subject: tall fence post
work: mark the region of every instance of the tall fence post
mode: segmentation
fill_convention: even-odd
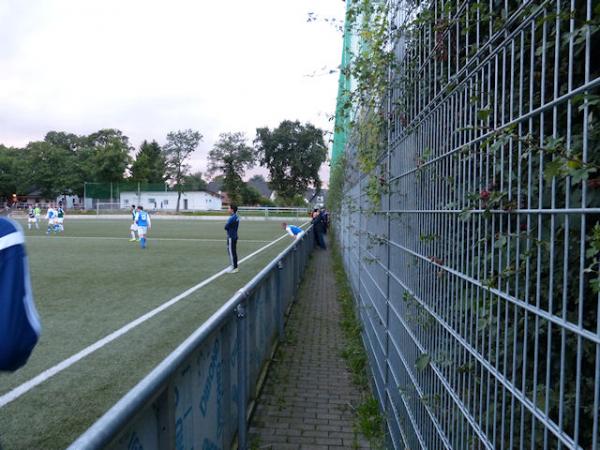
[[[237,318],[237,345],[239,350],[238,369],[238,450],[247,450],[247,395],[248,370],[247,345],[247,332],[246,309],[242,302],[235,310]]]

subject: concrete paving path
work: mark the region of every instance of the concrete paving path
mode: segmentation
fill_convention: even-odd
[[[266,383],[257,405],[250,429],[251,449],[287,450],[292,449],[328,450],[337,449],[370,449],[368,442],[354,431],[354,411],[361,398],[358,388],[352,384],[351,376],[341,355],[344,339],[339,323],[340,313],[330,252],[316,249],[310,262],[296,302],[292,309],[286,328],[286,337],[279,350],[267,377]]]

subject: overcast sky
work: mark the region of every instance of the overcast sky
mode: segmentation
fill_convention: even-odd
[[[88,134],[103,128],[119,128],[137,148],[143,139],[156,140],[162,144],[168,131],[191,128],[200,131],[205,137],[192,161],[193,169],[205,170],[206,155],[221,132],[242,131],[253,140],[257,126],[275,127],[284,119],[307,121],[330,131],[334,124],[327,119],[335,110],[338,74],[327,74],[328,70],[337,68],[341,59],[342,35],[325,22],[306,22],[309,11],[324,17],[344,18],[345,2],[338,0],[0,0],[0,144],[22,146],[31,141],[41,140],[49,130]]]

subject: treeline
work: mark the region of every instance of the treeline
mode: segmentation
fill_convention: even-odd
[[[204,137],[200,132],[188,129],[168,133],[162,145],[155,141],[144,141],[138,149],[132,146],[128,137],[116,129],[104,129],[86,136],[54,131],[48,132],[43,141],[31,142],[23,148],[6,147],[0,143],[0,201],[11,199],[13,194],[26,195],[37,190],[42,197],[53,198],[65,194],[84,195],[84,182],[140,182],[145,184],[167,183],[170,188],[181,193],[186,191],[207,189],[207,181],[200,172],[192,173],[188,161]],[[277,193],[278,203],[287,205],[300,203],[303,195],[310,186],[320,191],[321,183],[318,171],[328,154],[323,131],[310,124],[286,120],[272,130],[266,127],[258,129],[252,142],[241,132],[222,133],[208,155],[208,176],[217,181],[232,201],[242,204],[254,204],[267,201],[253,188],[243,181],[246,171],[259,165],[269,171],[269,187]]]

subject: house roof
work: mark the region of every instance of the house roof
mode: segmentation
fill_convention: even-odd
[[[207,184],[207,191],[214,193],[217,193],[222,190],[222,184],[223,183],[219,182],[212,181]]]
[[[264,178],[252,178],[246,183],[250,186],[254,188],[259,192],[261,196],[268,198],[270,197],[273,191],[269,188],[268,183]]]

